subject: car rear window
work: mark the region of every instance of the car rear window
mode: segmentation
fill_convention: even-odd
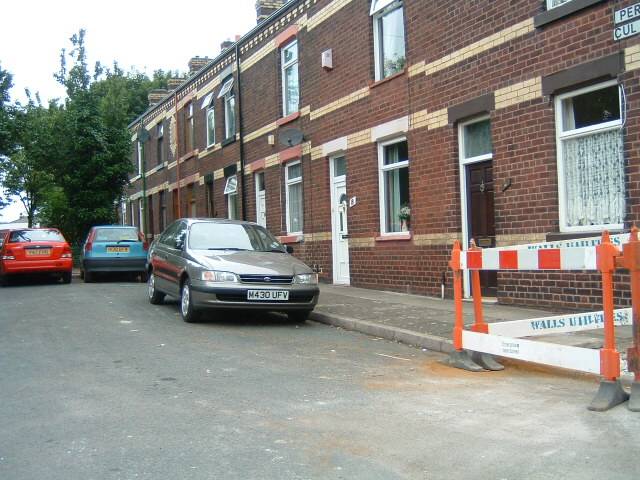
[[[24,242],[45,241],[65,242],[65,238],[56,230],[18,230],[11,232],[9,240],[10,243]]]
[[[96,232],[94,240],[98,242],[103,241],[138,241],[140,240],[137,229],[131,228],[105,228],[101,229],[96,229]]]
[[[209,250],[224,249],[240,250],[263,251],[279,251],[284,252],[285,250],[281,243],[269,232],[261,226],[249,224],[215,223],[200,222],[192,225],[190,229],[189,242],[190,248],[194,249]]]

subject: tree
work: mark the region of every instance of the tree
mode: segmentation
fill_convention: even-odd
[[[0,64],[0,160],[11,151],[13,146],[11,130],[11,112],[8,104],[10,100],[9,91],[12,86],[12,75],[7,71],[2,69]],[[0,210],[9,203],[0,195]]]

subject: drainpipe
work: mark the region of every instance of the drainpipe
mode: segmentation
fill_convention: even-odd
[[[239,41],[236,41],[235,50],[236,61],[237,79],[238,118],[239,138],[240,170],[240,178],[241,198],[242,220],[247,220],[246,209],[246,198],[244,173],[245,167],[243,140],[242,104],[241,95],[241,84],[240,61]]]
[[[141,228],[146,240],[147,232],[147,207],[146,184],[146,164],[145,153],[146,133],[143,133],[144,129],[143,120],[142,116],[138,131],[138,141],[140,145],[138,152],[140,159],[142,183],[142,207],[143,211]]]
[[[180,176],[180,153],[179,126],[178,122],[179,118],[178,109],[177,90],[177,86],[174,92],[174,100],[176,124],[176,130],[175,134],[176,142],[176,168],[177,186],[176,184],[177,192],[177,203],[178,207],[177,212],[177,217],[181,219],[181,199]]]

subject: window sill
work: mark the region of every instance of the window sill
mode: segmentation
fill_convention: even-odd
[[[596,229],[589,232],[550,232],[546,234],[546,241],[549,242],[587,238],[601,236],[603,229]],[[621,229],[610,229],[609,232],[611,235],[625,233],[625,230]]]
[[[141,174],[137,174],[137,175],[131,178],[130,178],[129,182],[131,183],[135,182],[141,178]]]
[[[567,16],[571,15],[576,12],[596,4],[603,2],[603,0],[573,0],[555,8],[542,12],[534,17],[534,27],[539,28]]]
[[[220,145],[222,146],[220,147],[224,147],[233,143],[237,140],[236,139],[235,135],[233,136],[228,138],[222,141]]]
[[[300,243],[304,240],[304,235],[302,234],[288,234],[290,235],[281,236],[277,239],[283,244],[289,244]]]
[[[276,126],[278,127],[284,125],[293,121],[299,118],[300,116],[300,111],[296,111],[296,112],[290,114],[277,120],[276,122]]]
[[[148,176],[153,174],[161,170],[165,167],[165,163],[161,163],[146,172],[145,175]]]
[[[408,241],[412,239],[412,232],[397,232],[399,233],[385,234],[381,234],[375,238],[375,242],[396,241]]]
[[[405,67],[404,69],[390,76],[380,80],[375,81],[371,81],[369,84],[369,89],[372,89],[384,84],[404,75],[406,74],[407,68]]]

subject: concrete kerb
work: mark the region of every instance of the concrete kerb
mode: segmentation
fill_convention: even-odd
[[[437,336],[424,334],[396,327],[392,327],[372,322],[341,316],[314,311],[310,314],[310,319],[322,323],[384,339],[394,341],[408,345],[448,354],[454,350],[451,340]]]

